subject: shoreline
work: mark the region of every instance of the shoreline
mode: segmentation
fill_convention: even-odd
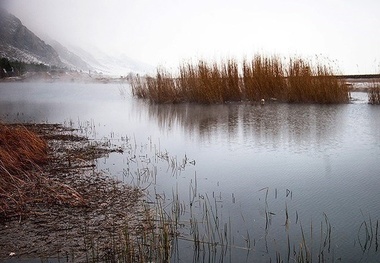
[[[123,184],[100,172],[95,169],[95,163],[97,158],[103,157],[112,152],[122,152],[122,149],[113,149],[106,145],[95,142],[91,142],[86,138],[76,135],[72,129],[53,124],[22,124],[29,129],[48,141],[48,152],[49,160],[47,164],[41,166],[43,175],[47,177],[50,182],[56,182],[75,190],[83,197],[84,203],[75,205],[63,202],[36,202],[28,205],[22,213],[9,216],[0,215],[0,261],[20,259],[36,259],[59,258],[77,262],[92,260],[101,261],[117,257],[130,245],[126,242],[135,242],[143,232],[142,229],[153,229],[146,203],[143,200],[144,193],[140,189]],[[134,258],[140,256],[131,252],[130,256]],[[126,239],[126,231],[128,231],[128,239]]]
[[[65,72],[29,72],[21,76],[17,76],[11,77],[0,78],[0,83],[5,82],[5,83],[12,82],[48,82],[53,83],[57,82],[92,83],[111,83],[128,82],[128,78],[125,76],[117,76],[98,74],[92,74],[83,72],[71,71]],[[335,75],[336,78],[344,80],[348,83],[362,83],[371,82],[375,81],[380,82],[380,74],[350,74],[346,75]]]
[[[0,83],[24,82],[29,83],[27,82],[32,82],[55,83],[64,82],[68,83],[72,82],[73,83],[105,83],[103,84],[112,83],[118,83],[127,81],[126,77],[120,76],[118,77],[109,75],[97,74],[93,73],[93,74],[82,72],[70,71],[65,72],[29,72],[23,75],[19,76],[14,76],[10,77],[0,78]]]

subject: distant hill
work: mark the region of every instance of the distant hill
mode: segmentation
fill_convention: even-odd
[[[104,73],[108,75],[122,75],[126,76],[128,73],[132,72],[145,74],[146,73],[154,72],[154,67],[145,63],[133,59],[129,57],[124,54],[115,54],[111,55],[100,50],[94,47],[89,47],[85,50],[79,47],[73,46],[67,47],[83,59],[86,63],[92,66],[93,70]]]
[[[43,64],[47,66],[52,66],[71,70],[94,71],[110,75],[122,75],[126,76],[129,72],[146,73],[152,71],[153,67],[144,63],[132,59],[123,54],[111,55],[105,53],[95,48],[90,48],[86,47],[86,52],[83,48],[75,47],[66,47],[56,41],[46,37],[44,41],[23,25],[19,19],[0,7],[0,58],[6,58],[11,61],[18,61],[31,64]]]
[[[58,42],[54,40],[48,40],[48,42],[56,51],[58,53],[61,60],[69,69],[82,70],[86,71],[93,70],[94,70],[94,67],[89,64],[82,59],[81,57],[74,53]]]
[[[0,8],[0,57],[4,57],[10,60],[16,60],[28,63],[40,63],[51,66],[64,67],[65,65],[61,60],[58,54],[54,48],[47,44],[22,24],[19,19],[5,10]]]

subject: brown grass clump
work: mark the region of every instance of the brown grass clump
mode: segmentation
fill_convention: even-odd
[[[146,78],[140,77],[138,73],[136,76],[130,76],[128,80],[131,85],[132,89],[132,92],[133,96],[144,99],[147,99],[149,94],[148,91],[147,87]]]
[[[160,103],[164,103],[171,102],[175,103],[180,101],[179,95],[176,86],[176,82],[170,73],[163,69],[159,68],[157,71],[156,78],[147,77],[147,87],[149,96],[147,97],[152,101]]]
[[[199,85],[197,69],[192,64],[188,63],[187,64],[183,64],[180,66],[180,70],[178,82],[179,86],[180,92],[183,96],[183,98],[188,98],[186,99],[190,102],[194,102],[199,95],[200,90],[199,89]]]
[[[238,67],[236,62],[230,59],[226,64],[208,63],[204,61],[199,61],[198,65],[194,66],[190,64],[184,65],[180,68],[180,84],[186,83],[185,89],[191,98],[190,102],[195,102],[207,104],[214,103],[223,103],[227,101],[237,101],[241,99],[240,93]],[[187,79],[191,79],[188,83]]]
[[[202,103],[218,103],[222,102],[221,92],[221,88],[222,88],[220,84],[221,76],[220,72],[216,63],[210,64],[204,61],[199,61],[198,66],[196,70],[198,83],[197,81],[195,96],[195,101]]]
[[[223,103],[229,101],[241,101],[240,79],[237,62],[233,60],[229,60],[224,64],[213,63],[211,64],[204,61],[199,61],[197,65],[185,63],[179,67],[179,76],[175,77],[162,68],[158,69],[155,77],[148,76],[144,77],[136,76],[131,78],[130,81],[132,88],[132,94],[139,98],[147,99],[156,103],[167,103],[194,102],[207,104],[212,103]]]
[[[8,126],[0,123],[0,159],[1,169],[10,173],[19,173],[27,169],[37,168],[39,164],[46,163],[47,157],[47,143],[36,134],[28,130],[22,126]]]
[[[223,102],[232,101],[241,101],[242,99],[241,80],[240,82],[239,68],[238,64],[235,60],[231,59],[221,65],[222,77],[223,84],[222,85],[222,92]]]
[[[133,95],[157,103],[195,102],[205,104],[247,100],[248,101],[277,101],[295,103],[345,103],[349,101],[349,94],[348,89],[343,80],[335,77],[332,69],[319,63],[314,67],[311,62],[301,59],[290,59],[290,63],[285,63],[277,56],[268,57],[261,55],[257,55],[250,61],[245,59],[240,70],[237,61],[231,59],[221,63],[211,63],[201,60],[196,64],[184,63],[179,68],[179,76],[174,76],[163,69],[158,69],[155,77],[140,78],[138,75],[131,80]]]
[[[28,204],[39,202],[55,202],[75,204],[79,204],[83,202],[79,194],[68,186],[56,183],[48,179],[43,175],[42,166],[48,162],[48,149],[47,142],[35,133],[19,125],[5,125],[0,123],[0,215],[10,215],[21,214],[26,212]]]
[[[137,75],[131,78],[130,82],[132,87],[132,94],[140,98],[147,99],[154,102],[161,103],[175,103],[181,101],[180,95],[176,86],[176,79],[172,77],[172,75],[165,70],[160,67],[157,71],[155,78],[149,76],[141,77]]]
[[[317,66],[312,66],[311,63],[302,59],[296,59],[290,61],[287,74],[287,102],[306,103],[345,103],[349,101],[349,93],[347,85],[345,85],[344,81],[335,77],[332,70],[326,66],[318,64]]]
[[[282,101],[285,99],[286,84],[284,72],[281,60],[277,56],[269,57],[265,57],[260,55],[256,55],[251,61],[243,60],[243,76],[245,96],[247,100],[252,101],[257,101],[274,99]]]
[[[371,85],[368,89],[367,95],[368,93],[368,98],[369,104],[375,104],[379,105],[380,103],[380,84],[376,84],[375,82],[371,84]]]

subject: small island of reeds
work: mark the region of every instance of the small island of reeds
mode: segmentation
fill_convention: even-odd
[[[229,59],[223,62],[208,62],[201,60],[196,63],[183,63],[179,68],[179,72],[174,74],[163,68],[158,68],[155,77],[136,75],[130,79],[133,95],[138,98],[143,98],[155,103],[175,103],[190,102],[206,104],[212,104],[241,101],[258,102],[275,101],[293,103],[318,103],[322,104],[337,103],[347,103],[349,99],[349,90],[344,80],[337,78],[335,72],[330,66],[320,63],[316,63],[300,58],[293,58],[285,62],[277,56],[271,56],[255,55],[251,60],[245,59],[240,63],[233,59]]]

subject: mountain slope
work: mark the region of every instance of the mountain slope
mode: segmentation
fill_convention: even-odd
[[[37,36],[26,27],[22,23],[19,19],[0,7],[0,57],[8,58],[11,62],[16,60],[27,63],[40,63],[51,66],[55,66],[72,70],[94,71],[101,72],[107,75],[126,75],[131,72],[142,73],[153,72],[153,67],[142,62],[133,59],[123,54],[110,55],[94,47],[86,47],[85,49],[71,46],[68,48],[62,45],[58,42],[47,37],[44,38],[46,42]]]
[[[63,67],[64,65],[60,59],[58,53],[49,45],[48,45],[22,24],[19,19],[5,10],[0,8],[0,56],[8,58],[10,60],[18,60],[29,63],[41,63],[54,66]]]
[[[92,66],[94,70],[107,74],[114,75],[126,75],[130,72],[141,73],[143,74],[154,71],[154,68],[150,65],[133,59],[129,57],[124,54],[115,54],[111,55],[100,50],[93,46],[89,47],[85,50],[79,47],[75,46],[70,46],[67,48],[80,57],[88,64]]]
[[[67,67],[71,69],[88,71],[89,70],[94,70],[94,68],[83,60],[83,59],[76,54],[74,53],[58,42],[54,40],[48,40],[48,43],[55,49],[59,56],[61,60]]]

